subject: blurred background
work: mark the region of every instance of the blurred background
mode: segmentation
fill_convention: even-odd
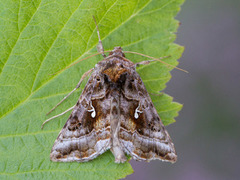
[[[189,75],[177,70],[172,70],[172,78],[164,92],[174,97],[174,100],[184,104],[176,123],[172,124],[167,127],[168,131],[171,136],[176,148],[178,155],[178,161],[174,164],[155,161],[149,163],[130,161],[135,171],[135,173],[125,178],[131,180],[140,179],[155,180],[155,179],[164,180],[239,180],[240,176],[240,70],[240,0],[203,0],[199,1],[195,0],[186,0],[177,18],[181,23],[177,33],[177,38],[176,43],[185,47],[185,51],[180,61],[180,67],[189,71]]]

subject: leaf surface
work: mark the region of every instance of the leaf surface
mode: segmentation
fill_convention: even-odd
[[[183,0],[144,0],[140,1],[134,0],[130,1],[126,0],[38,0],[31,1],[0,0],[0,102],[0,179],[117,179],[125,177],[133,172],[129,163],[115,164],[113,155],[108,151],[91,162],[83,163],[54,163],[49,160],[50,150],[59,132],[68,118],[69,113],[49,123],[41,131],[41,124],[48,118],[44,115],[76,86],[83,73],[92,68],[102,57],[98,56],[88,59],[56,75],[50,75],[66,67],[74,62],[95,52],[98,41],[96,29],[92,16],[93,14],[98,22],[101,36],[105,50],[111,50],[116,46],[120,46],[125,50],[139,52],[156,57],[172,55],[164,61],[175,66],[183,51],[183,48],[173,43],[176,37],[175,33],[179,24],[174,18],[179,10]],[[163,90],[171,77],[170,68],[158,62],[154,62],[150,64],[138,67],[138,71],[144,82],[149,93],[156,94]],[[164,94],[159,96],[151,95],[152,99],[165,125],[173,122],[181,108],[180,104],[173,102],[170,96]],[[76,103],[80,93],[79,89],[57,109],[52,115],[61,113]],[[134,62],[139,62],[147,59],[133,54],[126,54],[126,57]]]

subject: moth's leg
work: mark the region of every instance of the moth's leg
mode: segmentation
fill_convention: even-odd
[[[51,120],[58,117],[63,115],[74,108],[75,106],[74,104],[74,106],[61,113],[46,120],[44,122],[41,127],[42,129],[44,125]]]
[[[142,61],[134,64],[135,66],[144,65],[148,64],[153,61],[157,61],[155,60],[145,60],[147,61]]]
[[[169,57],[171,56],[163,56],[165,57],[156,58],[156,60],[148,60],[140,62],[135,64],[135,66],[141,65],[145,65],[148,64],[153,61],[158,61],[162,59],[164,59]],[[161,60],[160,62],[162,62]],[[169,64],[168,63],[168,65],[169,65]]]
[[[45,115],[48,115],[49,114],[54,110],[66,99],[76,90],[79,88],[82,82],[85,78],[87,76],[94,70],[92,69],[90,69],[90,70],[84,73],[81,78],[76,87],[66,96],[54,107]]]
[[[100,36],[100,35],[97,23],[94,16],[93,17],[93,18],[95,22],[98,36],[99,42],[97,46],[97,48],[98,52],[102,52],[102,55],[105,59],[106,55],[104,54],[104,50]]]

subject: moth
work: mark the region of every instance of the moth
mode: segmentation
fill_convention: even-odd
[[[103,55],[104,59],[96,64],[94,68],[84,74],[76,88],[63,99],[58,105],[65,99],[75,90],[79,87],[82,81],[87,75],[91,74],[89,79],[76,105],[59,115],[61,115],[72,109],[72,111],[66,123],[59,134],[52,148],[50,155],[51,161],[66,162],[70,162],[75,161],[80,162],[84,162],[92,160],[109,149],[114,155],[116,163],[124,163],[127,159],[125,155],[128,154],[134,159],[140,161],[149,161],[157,159],[174,163],[177,159],[177,157],[174,145],[155,108],[140,76],[136,71],[136,66],[140,64],[146,64],[150,61],[145,61],[135,64],[126,58],[124,53],[121,47],[116,47],[110,52],[108,56],[105,56],[104,51],[100,37],[97,24],[96,24],[99,41],[98,51]]]

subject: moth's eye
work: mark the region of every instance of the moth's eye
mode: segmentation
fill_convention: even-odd
[[[134,82],[134,79],[129,80],[132,82]]]
[[[98,81],[100,81],[101,80],[99,76],[97,76],[96,79]]]

